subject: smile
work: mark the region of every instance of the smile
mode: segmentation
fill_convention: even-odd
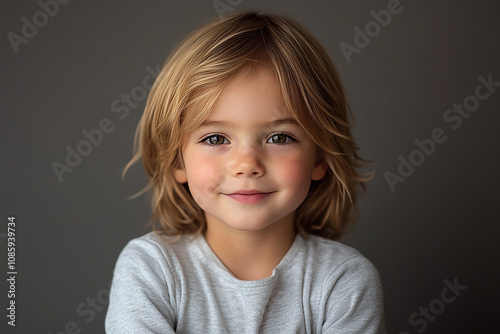
[[[274,192],[270,192],[248,191],[240,191],[238,192],[228,194],[224,194],[232,199],[241,203],[248,204],[254,204],[262,201]]]

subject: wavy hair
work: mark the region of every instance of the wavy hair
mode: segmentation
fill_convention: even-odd
[[[285,104],[292,117],[298,122],[317,145],[319,157],[328,166],[326,175],[320,181],[312,181],[308,196],[296,211],[294,219],[297,231],[304,235],[314,234],[333,239],[339,238],[354,217],[358,188],[364,188],[369,176],[358,173],[357,169],[366,161],[360,158],[357,152],[359,148],[351,133],[351,113],[341,81],[334,65],[324,48],[309,32],[293,20],[279,16],[249,11],[210,23],[194,31],[178,46],[165,63],[149,94],[144,112],[137,128],[134,140],[134,155],[123,171],[123,177],[134,163],[141,159],[149,180],[148,184],[137,196],[153,188],[151,226],[156,233],[172,236],[203,233],[206,228],[205,214],[192,197],[186,184],[179,184],[174,177],[174,169],[182,166],[181,150],[184,138],[207,118],[223,88],[237,73],[254,65],[264,66],[271,70],[280,86]]]

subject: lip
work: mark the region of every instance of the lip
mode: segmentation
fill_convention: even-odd
[[[242,190],[232,193],[224,194],[234,200],[244,204],[253,204],[258,203],[262,201],[274,192],[264,192],[257,190]]]

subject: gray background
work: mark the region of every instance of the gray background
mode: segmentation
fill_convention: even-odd
[[[355,131],[364,157],[374,161],[367,169],[377,171],[360,203],[361,218],[344,242],[361,250],[379,269],[385,289],[387,327],[390,333],[416,333],[424,325],[412,326],[408,317],[420,307],[438,306],[445,279],[468,287],[429,323],[424,333],[494,333],[498,327],[499,267],[498,187],[500,86],[455,131],[442,118],[446,110],[474,93],[480,75],[500,82],[499,3],[495,1],[457,1],[401,0],[402,11],[348,62],[338,46],[343,42],[353,44],[356,25],[362,29],[373,19],[369,11],[386,9],[388,1],[241,1],[233,10],[264,9],[288,15],[302,23],[329,48],[345,80],[357,118]],[[6,35],[10,32],[22,35],[23,16],[33,23],[33,15],[42,9],[36,1],[2,1],[1,18],[1,125],[2,145],[0,220],[1,277],[5,277],[7,216],[17,216],[17,327],[6,326],[7,286],[4,278],[0,282],[1,333],[79,333],[102,333],[109,285],[115,260],[127,241],[145,233],[150,210],[147,197],[127,201],[126,197],[143,187],[145,179],[139,164],[122,185],[119,172],[131,157],[133,134],[144,106],[143,100],[123,120],[110,108],[113,101],[141,86],[147,70],[161,64],[177,42],[193,29],[218,16],[212,1],[72,1],[64,5],[16,54]],[[385,171],[397,172],[399,154],[406,158],[417,148],[413,140],[429,138],[434,128],[442,128],[448,138],[392,193],[384,177]],[[82,130],[96,129],[103,118],[109,118],[115,127],[71,173],[65,173],[60,183],[51,166],[54,161],[64,163],[67,144],[74,149],[83,138]]]

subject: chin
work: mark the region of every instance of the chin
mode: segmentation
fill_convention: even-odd
[[[273,224],[268,222],[264,223],[259,223],[259,222],[244,220],[246,221],[238,222],[234,222],[234,221],[230,224],[225,224],[227,225],[234,229],[241,231],[259,231],[265,229],[271,225]]]
[[[230,223],[224,223],[228,226],[237,230],[244,231],[259,231],[264,230],[274,225],[278,225],[284,221],[282,219],[274,217],[265,219],[266,218],[260,218],[253,216],[249,217],[243,217],[237,220],[232,219]],[[293,220],[292,223],[293,225]]]

